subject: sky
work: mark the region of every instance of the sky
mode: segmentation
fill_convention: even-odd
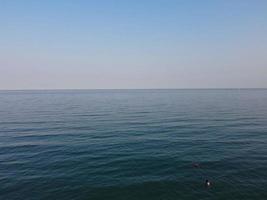
[[[0,89],[113,89],[166,88],[267,88],[267,0],[134,0],[130,1],[122,0],[23,0],[0,0]]]

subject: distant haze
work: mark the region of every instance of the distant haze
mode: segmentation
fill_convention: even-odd
[[[73,1],[49,0],[44,1],[26,0],[0,0],[0,89],[68,89],[129,88],[267,88],[267,0],[205,0],[201,1],[193,0],[136,0],[132,1],[120,0],[77,0]]]

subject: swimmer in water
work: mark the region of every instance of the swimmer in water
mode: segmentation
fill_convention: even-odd
[[[210,187],[211,186],[211,182],[208,180],[205,181],[205,186],[208,187]]]

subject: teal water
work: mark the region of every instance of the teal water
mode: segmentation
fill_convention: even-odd
[[[46,91],[0,91],[0,200],[21,199],[55,199],[130,200],[219,199],[267,199],[267,90],[253,89],[231,90],[68,90]],[[207,178],[212,182],[212,187],[207,188],[203,185]],[[193,167],[193,163],[198,163],[200,168]]]

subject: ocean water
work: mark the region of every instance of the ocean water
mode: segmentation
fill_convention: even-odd
[[[27,199],[48,199],[131,200],[150,200],[229,199],[253,199],[262,200],[267,199],[267,90],[261,89],[195,90],[66,90],[44,91],[0,91],[0,200]],[[212,186],[208,188],[203,185],[206,179],[212,181]],[[198,163],[200,167],[193,167],[194,163]]]

